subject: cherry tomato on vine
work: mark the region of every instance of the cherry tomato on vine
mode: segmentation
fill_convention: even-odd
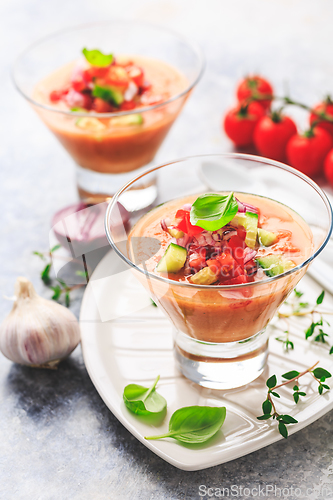
[[[333,139],[327,131],[316,127],[314,129],[309,131],[302,135],[298,134],[294,135],[289,141],[287,145],[287,157],[290,165],[311,177],[320,174],[323,168],[323,163],[326,156],[333,146]]]
[[[273,88],[269,82],[261,76],[257,75],[247,77],[240,82],[237,88],[237,99],[241,102],[251,97],[269,96],[273,96]],[[271,104],[272,98],[269,98],[258,101],[265,109],[269,109]]]
[[[297,129],[293,120],[287,116],[283,115],[279,112],[273,112],[271,115],[262,117],[255,128],[253,137],[256,148],[261,155],[278,161],[286,161],[286,147],[290,138],[297,133]]]
[[[316,106],[312,109],[318,113],[324,113],[331,117],[333,120],[333,102],[329,96],[323,102],[316,105]],[[310,118],[310,124],[315,123],[313,122],[318,122],[316,126],[326,130],[333,136],[333,122],[325,121],[323,120],[321,121],[319,116],[315,113],[311,113]]]
[[[324,171],[326,179],[327,179],[331,186],[333,186],[333,149],[331,150],[330,150],[326,157],[324,161]]]
[[[233,141],[236,146],[250,146],[253,142],[253,132],[258,122],[265,112],[262,106],[256,102],[252,102],[249,104],[239,103],[237,107],[231,109],[225,114],[223,125],[227,136]]]

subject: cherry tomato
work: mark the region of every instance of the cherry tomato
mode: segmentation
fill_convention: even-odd
[[[333,102],[330,97],[327,97],[327,98],[324,102],[320,103],[313,108],[317,113],[324,113],[328,115],[333,118]],[[314,123],[315,121],[318,122],[317,127],[327,130],[332,136],[333,138],[333,122],[324,121],[320,121],[320,117],[317,115],[313,113],[311,113],[310,118],[310,124]]]
[[[273,96],[273,88],[269,82],[265,79],[258,75],[255,75],[247,77],[240,82],[237,88],[237,97],[240,102],[242,102],[250,97]],[[262,106],[266,109],[270,108],[272,97],[267,99],[259,101]]]
[[[250,146],[253,142],[253,133],[256,126],[261,117],[264,115],[264,110],[262,106],[255,102],[253,102],[248,105],[240,104],[236,107],[229,110],[225,116],[223,126],[224,124],[224,129],[228,137],[233,141],[236,146]]]
[[[320,174],[323,167],[324,160],[327,154],[333,146],[333,139],[327,131],[316,127],[313,131],[302,135],[296,134],[290,139],[287,145],[287,158],[290,165],[311,177]]]
[[[331,150],[330,150],[325,159],[324,164],[324,170],[325,176],[329,183],[333,186],[333,149]]]
[[[274,111],[271,116],[265,116],[261,118],[255,129],[253,137],[256,148],[261,155],[278,161],[286,161],[286,147],[290,138],[297,133],[296,125],[292,119]]]

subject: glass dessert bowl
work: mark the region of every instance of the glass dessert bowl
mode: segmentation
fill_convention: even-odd
[[[177,366],[186,377],[202,386],[218,389],[230,389],[244,385],[256,379],[264,370],[268,353],[268,332],[266,328],[278,309],[303,276],[310,264],[326,245],[332,230],[332,210],[326,196],[314,182],[296,170],[277,162],[249,155],[225,154],[187,158],[148,171],[142,176],[155,172],[161,185],[156,208],[139,215],[132,214],[126,228],[121,223],[121,215],[117,204],[127,192],[143,180],[141,176],[131,181],[115,195],[107,210],[106,219],[106,231],[109,242],[121,258],[128,264],[155,302],[172,323],[174,331],[174,350]]]
[[[79,196],[88,203],[106,201],[122,186],[132,178],[135,170],[145,168],[150,164],[193,88],[201,77],[204,65],[202,54],[197,47],[179,35],[160,27],[135,21],[107,21],[64,30],[43,39],[31,46],[19,56],[13,69],[13,78],[16,86],[75,161]],[[127,197],[126,209],[133,210],[149,205],[156,198],[156,191],[154,174],[145,177]]]

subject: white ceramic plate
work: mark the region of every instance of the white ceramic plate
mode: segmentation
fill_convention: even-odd
[[[96,268],[84,295],[80,316],[83,354],[86,366],[93,383],[109,409],[134,436],[152,451],[171,464],[183,470],[200,470],[238,458],[282,439],[276,428],[276,421],[259,421],[256,417],[262,414],[261,405],[266,396],[265,380],[272,374],[280,375],[292,369],[303,371],[319,360],[322,367],[333,372],[333,358],[324,347],[314,345],[304,339],[304,330],[310,320],[297,318],[290,321],[295,350],[284,353],[281,343],[274,339],[287,328],[281,319],[271,329],[270,351],[267,369],[261,377],[247,386],[236,390],[219,391],[202,388],[184,378],[175,368],[172,350],[171,328],[167,320],[151,302],[142,286],[114,253],[110,251]],[[176,409],[191,405],[226,406],[227,416],[221,431],[206,445],[185,446],[173,440],[147,441],[144,436],[167,432],[169,418]],[[309,374],[300,379],[307,395],[303,403],[293,404],[291,386],[280,388],[281,399],[276,402],[279,412],[293,415],[300,423],[288,426],[289,434],[296,432],[322,416],[333,407],[333,390],[319,397],[316,383]],[[158,374],[161,378],[157,390],[166,398],[168,405],[167,415],[162,423],[155,425],[130,413],[124,405],[122,397],[124,387],[131,382],[150,386]],[[305,292],[305,300],[314,301],[322,288],[306,275],[298,287]],[[324,305],[326,310],[332,310],[333,297],[326,293]]]

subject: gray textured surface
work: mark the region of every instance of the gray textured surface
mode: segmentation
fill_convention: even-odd
[[[114,17],[130,17],[162,23],[196,39],[205,51],[207,59],[206,73],[159,153],[158,160],[162,161],[189,154],[223,152],[231,147],[220,131],[221,112],[232,103],[235,80],[248,71],[260,71],[272,79],[280,93],[286,81],[293,95],[313,103],[333,87],[332,19],[333,5],[331,1],[259,0],[208,0],[204,3],[185,0],[161,1],[108,0],[80,1],[2,0],[0,8],[1,66],[0,172],[1,226],[0,295],[12,296],[15,277],[24,275],[31,279],[40,293],[50,296],[39,280],[40,261],[30,252],[46,249],[51,216],[57,209],[76,200],[72,161],[13,88],[9,78],[9,69],[15,55],[30,42],[52,31],[78,23]],[[323,499],[333,495],[325,486],[333,488],[333,463],[332,412],[306,429],[284,441],[227,464],[200,472],[185,472],[175,469],[154,455],[128,433],[103,404],[88,377],[79,347],[68,361],[64,362],[56,373],[15,366],[0,354],[0,497],[6,500],[93,499],[200,499],[198,487],[202,484],[212,487],[275,485],[284,489],[284,498],[297,498],[290,488],[303,488],[300,498]],[[10,301],[0,300],[0,319],[11,309]],[[74,313],[79,313],[80,297],[79,292],[73,304]],[[301,123],[305,116],[300,113],[297,117]],[[238,498],[247,498],[245,492]],[[273,493],[265,498],[275,498]]]

